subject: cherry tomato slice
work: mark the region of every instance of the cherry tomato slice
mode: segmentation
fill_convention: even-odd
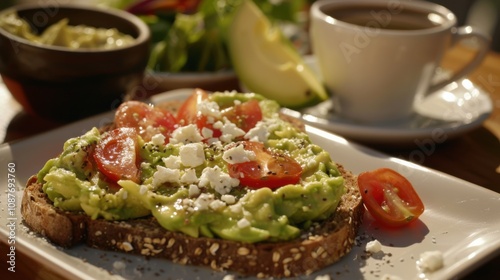
[[[222,134],[220,130],[213,127],[213,123],[218,120],[211,120],[214,122],[208,122],[209,118],[206,116],[201,114],[198,109],[198,105],[209,98],[209,96],[204,90],[197,89],[194,94],[189,97],[181,106],[177,114],[177,119],[180,125],[195,124],[201,132],[203,128],[207,128],[213,131],[212,137],[219,138]],[[258,121],[262,120],[262,112],[258,100],[250,100],[245,102],[226,108],[221,111],[221,119],[225,117],[241,129],[247,132],[256,125]]]
[[[146,141],[150,141],[153,136],[160,133],[165,136],[165,142],[167,142],[171,133],[175,128],[176,124],[176,119],[171,113],[166,110],[138,101],[127,101],[120,105],[115,114],[115,123],[117,127],[127,127],[136,128],[140,136]]]
[[[398,227],[403,226],[417,220],[420,215],[424,212],[424,206],[419,196],[409,181],[405,177],[393,170],[388,168],[382,168],[362,173],[358,176],[358,185],[365,205],[369,212],[376,220],[385,225],[391,227]]]
[[[240,179],[240,185],[250,188],[255,189],[266,187],[273,189],[275,189],[288,184],[295,184],[299,182],[302,171],[301,166],[292,158],[286,155],[274,153],[265,147],[263,143],[247,141],[236,142],[236,145],[243,144],[245,150],[252,151],[256,154],[256,160],[240,163],[232,164],[228,164],[229,176]]]
[[[196,89],[194,93],[184,101],[184,102],[180,107],[177,113],[177,119],[178,123],[184,126],[190,124],[196,124],[199,115],[198,104],[199,104],[208,98],[208,94],[204,91],[200,89]]]
[[[110,182],[116,183],[119,179],[127,179],[139,183],[139,174],[137,150],[138,148],[137,134],[134,128],[123,128],[117,128],[104,134],[101,140],[97,145],[94,151],[93,157],[97,165],[98,170],[108,178]]]
[[[262,120],[262,113],[258,100],[250,100],[249,101],[241,103],[223,110],[222,115],[226,117],[239,128],[246,132],[255,127],[258,122]]]

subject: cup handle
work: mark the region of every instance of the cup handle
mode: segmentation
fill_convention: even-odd
[[[471,72],[481,63],[488,52],[489,51],[491,39],[487,36],[481,32],[477,31],[471,26],[463,26],[455,29],[454,33],[452,38],[451,47],[459,42],[469,38],[476,38],[478,45],[478,50],[476,54],[473,59],[466,64],[459,70],[449,77],[436,83],[436,84],[430,86],[427,93],[429,94],[434,92],[442,88],[448,84],[461,78],[465,76]]]

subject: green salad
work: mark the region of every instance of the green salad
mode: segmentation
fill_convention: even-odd
[[[232,12],[241,4],[243,0],[100,0],[99,5],[123,9],[140,17],[151,29],[153,43],[148,68],[157,72],[212,72],[232,69],[232,63],[227,49],[226,38],[226,31],[231,21]],[[272,22],[279,23],[297,23],[297,16],[307,3],[307,0],[289,1],[279,1],[253,0]]]

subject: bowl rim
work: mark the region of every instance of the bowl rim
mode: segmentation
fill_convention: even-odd
[[[148,26],[140,18],[135,15],[116,8],[96,6],[88,4],[67,3],[69,4],[57,4],[56,8],[70,9],[86,11],[105,14],[119,18],[128,21],[138,28],[138,36],[135,38],[133,43],[125,46],[107,49],[93,49],[89,48],[73,49],[66,47],[43,44],[38,44],[13,34],[0,27],[0,33],[12,41],[17,42],[36,48],[69,53],[106,53],[127,50],[149,42],[151,36],[151,32]],[[0,11],[0,16],[12,11],[33,10],[39,10],[43,11],[47,9],[54,8],[54,6],[38,3],[26,3],[22,4],[14,5]]]

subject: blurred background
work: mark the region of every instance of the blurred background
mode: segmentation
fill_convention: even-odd
[[[500,52],[500,22],[498,18],[500,17],[500,0],[428,0],[428,1],[440,4],[446,7],[455,13],[461,26],[465,24],[474,26],[481,29],[484,33],[489,34],[492,38],[492,49],[497,52]],[[73,2],[78,3],[95,3],[102,2],[102,0],[0,0],[0,7],[2,9],[15,4],[31,2],[40,3],[46,2],[49,3],[68,3]],[[106,2],[122,2],[125,0],[106,0]],[[127,0],[129,3],[135,0]],[[315,0],[308,0],[309,2],[313,2]]]

